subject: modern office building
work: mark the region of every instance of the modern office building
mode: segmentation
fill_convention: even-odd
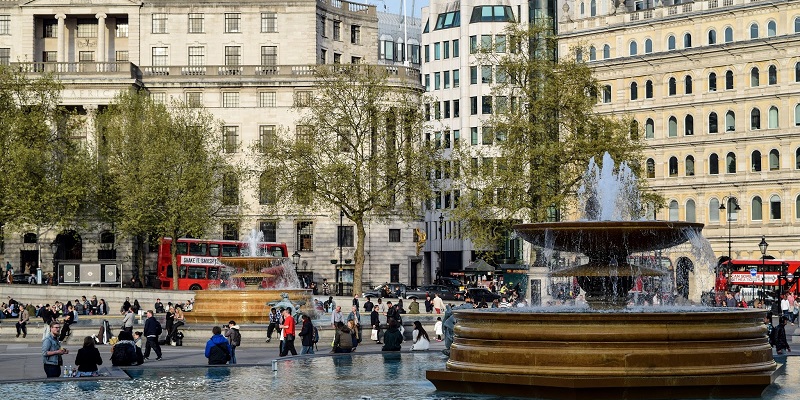
[[[400,35],[397,28],[382,34],[378,26],[390,26],[400,18],[389,15],[379,16],[374,6],[339,0],[318,0],[247,2],[223,0],[208,2],[102,0],[69,2],[38,0],[34,2],[0,1],[0,63],[22,65],[34,73],[51,70],[65,85],[62,102],[85,116],[89,127],[96,112],[106,106],[119,91],[143,87],[158,101],[180,100],[203,106],[223,122],[224,150],[231,163],[238,163],[247,149],[262,138],[283,130],[293,133],[300,110],[295,106],[312,92],[314,64],[347,63],[387,64],[404,83],[419,84],[418,62],[412,58],[419,55],[419,29]],[[286,242],[291,253],[297,250],[301,255],[299,272],[320,283],[324,277],[331,282],[352,282],[354,243],[354,225],[335,212],[318,215],[267,215],[267,204],[275,198],[258,192],[255,182],[238,182],[243,218],[240,223],[222,221],[207,234],[210,238],[236,239],[255,229],[263,231],[265,240]],[[31,262],[49,272],[51,259],[83,262],[112,259],[124,262],[123,278],[130,279],[131,244],[118,238],[111,226],[89,231],[51,232],[38,237],[33,227],[7,225],[4,234],[3,256],[16,266]],[[398,221],[387,224],[369,224],[364,281],[366,286],[389,281],[409,282],[420,276],[413,231],[419,223]],[[90,127],[86,134],[89,141],[93,131]]]

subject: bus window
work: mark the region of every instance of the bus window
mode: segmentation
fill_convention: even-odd
[[[173,269],[171,265],[168,265],[164,268],[166,268],[166,277],[168,278],[172,278],[173,276]]]
[[[206,279],[206,267],[196,266],[192,266],[188,268],[188,277],[191,279]]]
[[[187,266],[181,266],[180,269],[179,274],[179,278],[186,278],[187,276]]]
[[[177,254],[179,255],[183,255],[187,254],[187,243],[183,242],[179,242],[177,245]]]
[[[220,245],[218,244],[209,244],[209,255],[212,257],[219,257],[220,253]]]
[[[237,246],[238,245],[222,245],[222,256],[225,257],[238,257],[239,255],[239,250]]]
[[[208,270],[208,279],[219,279],[219,268],[217,267],[210,267]]]
[[[276,246],[272,246],[269,251],[272,257],[284,257],[283,251],[280,247]]]
[[[201,256],[205,256],[206,254],[206,244],[204,243],[190,243],[189,250],[189,254],[192,255]]]

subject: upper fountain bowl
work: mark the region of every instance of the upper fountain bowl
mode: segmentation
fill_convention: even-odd
[[[524,224],[515,225],[514,229],[520,237],[534,245],[559,251],[580,252],[589,256],[603,258],[604,255],[627,255],[633,253],[665,249],[683,243],[687,240],[687,230],[692,231],[699,234],[704,225],[700,223],[695,223],[676,221],[667,221],[643,220],[641,221],[580,221]]]

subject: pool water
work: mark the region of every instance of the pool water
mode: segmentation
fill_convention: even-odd
[[[130,380],[78,381],[17,383],[0,385],[0,398],[5,400],[46,398],[71,399],[213,399],[217,398],[256,399],[274,398],[279,399],[328,400],[340,399],[371,400],[385,399],[400,400],[404,399],[449,400],[466,399],[473,400],[498,400],[504,397],[436,392],[434,387],[425,377],[425,370],[442,368],[446,359],[442,354],[428,353],[390,353],[303,358],[278,362],[278,372],[273,372],[271,366],[243,367],[188,367],[180,369],[164,368],[129,369]],[[776,382],[765,391],[763,399],[780,400],[796,400],[800,394],[800,357],[787,357],[786,364],[779,369]]]

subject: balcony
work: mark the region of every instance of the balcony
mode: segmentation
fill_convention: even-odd
[[[19,69],[20,71],[33,74],[40,74],[51,73],[63,79],[84,77],[101,74],[107,78],[113,78],[136,79],[140,77],[138,68],[133,64],[129,62],[17,62],[10,65]]]

